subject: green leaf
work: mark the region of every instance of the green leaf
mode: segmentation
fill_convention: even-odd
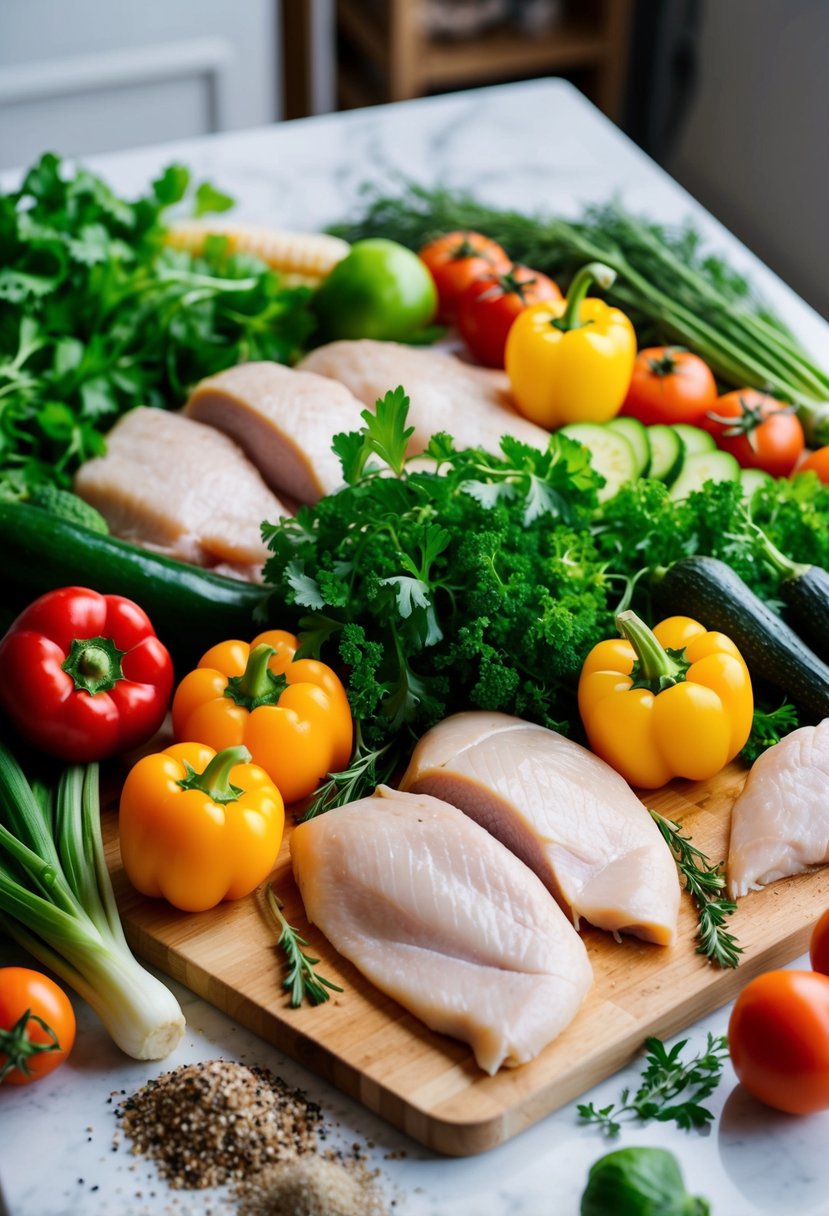
[[[165,208],[181,201],[187,192],[190,180],[190,171],[183,165],[173,163],[166,167],[159,178],[152,182],[153,193],[158,203]]]
[[[400,386],[394,390],[388,392],[376,402],[375,411],[365,410],[361,415],[365,423],[364,432],[367,443],[371,451],[378,455],[398,476],[403,469],[408,441],[414,433],[415,428],[405,426],[409,407],[409,398],[403,388]]]
[[[221,191],[208,182],[203,182],[196,188],[193,214],[196,218],[206,214],[224,212],[231,209],[235,204],[235,198]]]
[[[332,450],[339,459],[342,467],[344,480],[349,485],[355,484],[362,474],[366,458],[368,454],[365,443],[365,438],[362,432],[343,432],[335,435],[332,442]]]
[[[325,601],[321,594],[318,583],[311,577],[304,573],[304,567],[301,562],[293,561],[286,566],[285,575],[286,581],[293,591],[295,602],[303,606],[316,610],[322,609],[325,605]]]
[[[379,583],[396,587],[396,602],[401,618],[408,619],[415,607],[425,609],[431,607],[430,588],[426,583],[417,578],[401,575],[381,579]]]

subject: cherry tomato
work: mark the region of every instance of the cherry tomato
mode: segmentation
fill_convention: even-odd
[[[419,256],[428,268],[434,280],[438,295],[438,319],[446,322],[454,320],[458,298],[469,283],[489,272],[505,272],[511,267],[511,260],[500,244],[482,234],[471,230],[460,230],[447,233],[429,242],[420,249]]]
[[[734,1070],[746,1089],[765,1104],[792,1114],[806,1114],[829,1108],[829,977],[813,971],[779,970],[762,974],[748,984],[737,998],[729,1021],[728,1040]]]
[[[796,472],[813,471],[823,483],[829,484],[829,444],[808,454],[796,467]]]
[[[490,272],[470,282],[457,300],[457,326],[468,348],[478,361],[491,368],[503,368],[507,336],[514,319],[528,306],[545,300],[562,299],[562,294],[555,282],[543,274],[516,263],[504,272]]]
[[[708,365],[698,356],[680,347],[661,346],[642,349],[637,356],[629,389],[620,413],[640,419],[645,424],[697,423],[702,414],[716,403],[717,389],[715,378]]]
[[[792,407],[758,390],[746,388],[727,393],[717,399],[713,406],[700,419],[699,424],[713,435],[719,448],[731,453],[742,467],[761,469],[776,477],[789,476],[803,451],[805,442],[803,428]]]
[[[810,939],[810,959],[812,968],[816,971],[829,976],[829,909],[827,909],[816,924]]]
[[[48,977],[34,970],[22,967],[0,967],[0,1081],[10,1084],[23,1085],[39,1079],[57,1068],[66,1058],[74,1044],[76,1025],[73,1008],[64,991]]]

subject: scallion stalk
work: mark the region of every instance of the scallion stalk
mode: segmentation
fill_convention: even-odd
[[[33,789],[8,746],[0,740],[0,927],[83,997],[98,1014],[117,1046],[136,1059],[162,1059],[176,1047],[184,1032],[184,1016],[171,991],[135,959],[125,939],[103,851],[97,765],[72,765],[62,770],[53,799],[48,798],[42,781]]]

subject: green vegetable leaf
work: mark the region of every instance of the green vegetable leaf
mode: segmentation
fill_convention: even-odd
[[[209,182],[203,182],[196,189],[193,213],[196,218],[206,214],[224,212],[233,208],[235,204],[234,198],[218,189]]]
[[[180,164],[170,164],[164,170],[160,176],[152,182],[153,191],[155,198],[162,208],[167,208],[181,201],[186,194],[190,181],[190,170]]]
[[[365,422],[365,441],[369,451],[377,455],[398,475],[402,472],[405,459],[406,448],[415,428],[405,426],[410,400],[401,386],[377,400],[374,413],[368,410],[362,412],[361,416]]]
[[[766,750],[799,726],[799,719],[796,709],[788,700],[784,700],[779,706],[771,710],[765,710],[755,704],[751,730],[747,741],[740,753],[743,760],[750,765]]]
[[[322,609],[325,605],[325,601],[320,593],[319,584],[311,577],[305,574],[302,562],[292,561],[286,566],[285,575],[286,581],[293,591],[295,602],[303,606],[316,610]]]

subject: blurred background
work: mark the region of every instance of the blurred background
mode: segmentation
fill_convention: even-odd
[[[145,0],[138,6],[112,0],[72,0],[71,15],[63,0],[0,0],[0,170],[26,165],[45,150],[78,157],[504,81],[564,75],[816,308],[829,318],[827,211],[829,180],[825,117],[829,110],[829,3],[825,0]]]

